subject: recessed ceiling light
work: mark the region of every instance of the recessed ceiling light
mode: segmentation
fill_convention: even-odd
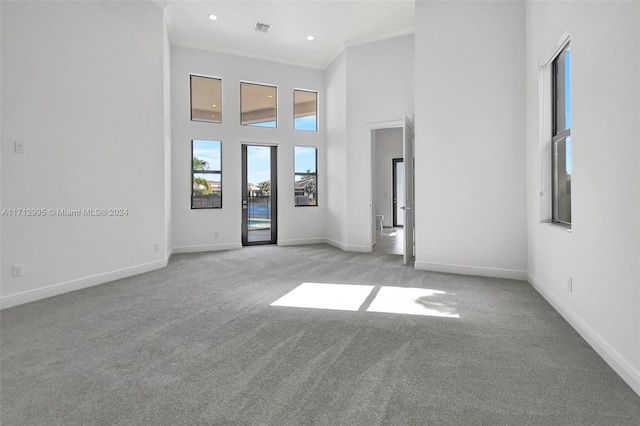
[[[314,40],[314,36],[310,35],[309,35],[305,38],[309,41],[310,41]]]
[[[213,14],[209,14],[208,17],[209,19],[214,21],[218,19],[218,17],[217,16]]]

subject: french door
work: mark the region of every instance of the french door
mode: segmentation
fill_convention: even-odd
[[[242,245],[273,244],[277,243],[277,147],[273,146],[242,144]]]

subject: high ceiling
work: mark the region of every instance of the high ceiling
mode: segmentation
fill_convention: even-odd
[[[209,0],[171,0],[162,2],[167,5],[167,17],[169,36],[172,44],[321,69],[326,68],[343,47],[350,45],[414,32],[414,0],[360,0],[352,1],[330,0],[257,0],[249,1],[239,0],[231,1]],[[253,30],[256,22],[271,24],[271,29],[267,34]],[[217,20],[208,19],[210,14],[216,15]],[[306,40],[309,35],[315,38],[311,41]]]

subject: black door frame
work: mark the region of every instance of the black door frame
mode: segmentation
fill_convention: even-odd
[[[403,225],[398,225],[397,220],[397,163],[404,163],[403,158],[393,158],[392,161],[392,181],[393,189],[392,208],[393,224],[392,222],[393,227],[403,227]]]
[[[247,246],[254,245],[277,244],[277,146],[273,145],[267,145],[248,143],[243,143],[241,151],[242,165],[241,164],[242,182],[242,221],[241,225],[242,235],[242,245]],[[270,182],[271,200],[271,236],[270,240],[249,242],[248,239],[248,200],[249,196],[248,191],[247,162],[247,146],[257,146],[270,148],[271,166],[271,178]]]

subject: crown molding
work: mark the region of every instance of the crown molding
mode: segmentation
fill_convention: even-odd
[[[415,26],[392,31],[387,33],[353,39],[341,43],[338,47],[324,62],[322,70],[328,68],[331,64],[346,48],[370,43],[394,38],[415,34]]]
[[[308,68],[322,70],[326,70],[337,57],[349,47],[410,35],[415,33],[415,27],[409,27],[382,34],[358,38],[346,41],[340,44],[333,53],[322,62],[308,61],[299,61],[282,58],[234,49],[213,47],[209,45],[178,40],[172,40],[170,45],[201,50],[258,60]],[[162,0],[151,0],[154,2],[162,2]]]
[[[171,45],[174,46],[194,49],[241,57],[258,60],[277,63],[313,69],[324,70],[324,64],[310,61],[298,61],[281,58],[233,49],[225,48],[216,48],[203,44],[179,41],[171,41]]]

